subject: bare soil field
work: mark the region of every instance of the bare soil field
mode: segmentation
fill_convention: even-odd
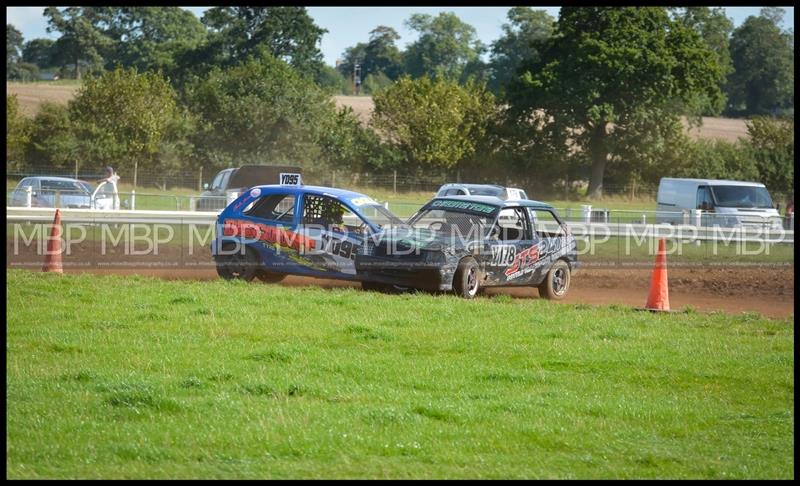
[[[705,265],[694,267],[672,267],[668,268],[670,304],[673,310],[681,310],[688,306],[702,312],[721,311],[730,313],[757,312],[770,317],[785,317],[794,315],[794,265],[768,266],[717,266]],[[218,278],[207,247],[196,248],[190,253],[186,247],[170,246],[160,249],[159,254],[143,256],[127,254],[122,246],[109,250],[103,256],[95,243],[87,242],[71,247],[72,253],[64,256],[64,272],[71,273],[142,275],[170,279],[214,280]],[[573,277],[566,303],[596,305],[616,304],[641,308],[647,300],[652,269],[648,267],[603,267],[582,268]],[[7,239],[7,268],[23,268],[40,272],[43,259],[34,245],[20,248],[16,252],[12,241]],[[359,283],[346,281],[289,276],[279,285],[302,286],[319,286],[325,288],[348,287],[360,287]],[[538,289],[527,287],[487,289],[486,296],[508,295],[514,298],[539,298]]]
[[[73,98],[79,87],[78,85],[59,85],[48,83],[11,83],[7,82],[7,95],[16,94],[19,102],[22,113],[29,116],[34,116],[38,111],[41,104],[47,101],[66,105],[68,101]]]
[[[43,102],[48,101],[65,104],[74,96],[79,87],[78,85],[56,85],[48,83],[7,83],[7,95],[16,94],[18,98],[22,112],[29,116],[34,116]],[[747,137],[746,120],[709,117],[703,117],[703,126],[687,131],[690,135],[696,138],[722,139],[733,143],[738,137]],[[370,96],[334,96],[337,107],[347,106],[352,108],[354,113],[365,125],[370,120],[374,106]],[[688,128],[688,124],[684,121],[684,125]]]

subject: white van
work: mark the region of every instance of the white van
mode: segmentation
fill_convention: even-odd
[[[661,178],[658,191],[656,219],[657,223],[684,224],[731,227],[742,226],[780,229],[781,225],[780,216],[764,184],[752,182],[726,180]],[[701,221],[697,220],[697,210],[701,210]]]

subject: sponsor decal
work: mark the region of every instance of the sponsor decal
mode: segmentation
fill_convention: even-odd
[[[539,260],[540,256],[539,245],[537,244],[526,249],[516,254],[511,267],[510,267],[504,272],[508,279],[513,279],[533,271],[535,267],[534,264]]]
[[[259,197],[261,193],[261,191],[259,188],[255,188],[250,191],[250,197],[255,198]]]
[[[356,206],[369,205],[377,205],[378,203],[371,198],[364,196],[366,197],[361,197],[355,198],[350,200],[351,203]]]
[[[316,241],[303,235],[280,227],[275,227],[249,221],[232,219],[224,220],[223,227],[223,236],[239,236],[250,239],[256,239],[301,252],[307,249],[312,250],[316,248]]]
[[[431,207],[438,208],[460,209],[464,210],[487,214],[494,212],[497,208],[496,206],[466,201],[442,200],[436,200],[431,203]]]

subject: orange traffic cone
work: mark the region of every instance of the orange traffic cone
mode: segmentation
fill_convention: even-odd
[[[51,272],[63,274],[62,261],[61,234],[62,233],[60,209],[56,209],[53,225],[51,231],[50,237],[47,244],[47,250],[45,256],[45,261],[42,270],[44,272]]]
[[[669,301],[668,284],[667,267],[665,245],[665,240],[662,238],[659,243],[659,247],[656,259],[655,267],[652,274],[650,290],[645,309],[653,311],[670,311]]]

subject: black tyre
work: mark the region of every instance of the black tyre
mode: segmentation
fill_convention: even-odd
[[[232,254],[221,255],[215,256],[217,271],[218,275],[224,279],[229,280],[238,279],[246,281],[250,281],[260,272],[261,263],[255,250],[246,247],[244,254],[239,250]]]
[[[260,270],[256,273],[256,277],[263,282],[268,283],[276,283],[282,281],[286,276],[285,274],[270,272],[264,270]]]
[[[479,286],[479,268],[475,258],[468,257],[461,260],[455,273],[453,284],[453,290],[456,295],[466,299],[472,299],[478,294]]]
[[[547,274],[543,282],[538,287],[540,296],[550,300],[560,300],[565,297],[569,289],[571,278],[570,268],[567,262],[563,260],[556,261]]]

